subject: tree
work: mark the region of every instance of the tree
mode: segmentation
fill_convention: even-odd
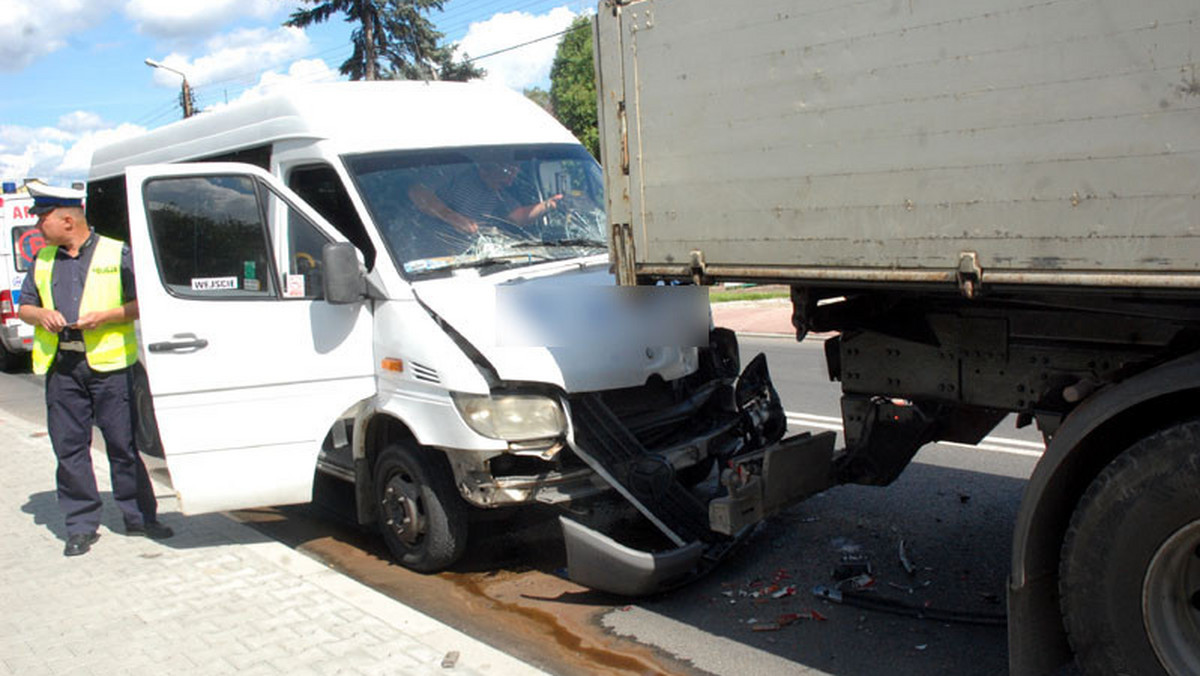
[[[328,20],[335,13],[344,14],[347,22],[359,24],[352,34],[353,54],[340,66],[339,71],[353,80],[400,79],[439,79],[466,80],[483,76],[484,72],[465,58],[457,63],[453,58],[453,47],[437,44],[445,36],[436,30],[426,15],[431,10],[441,10],[445,0],[302,0],[313,7],[296,9],[283,25],[302,28]],[[381,61],[389,66],[386,71],[381,69]]]
[[[523,89],[523,95],[537,104],[542,108],[553,115],[553,108],[550,102],[550,94],[545,90],[537,87]]]
[[[593,59],[591,18],[586,15],[576,18],[559,43],[551,71],[550,103],[556,116],[589,150],[595,157],[599,158],[599,137],[597,117],[597,103]]]

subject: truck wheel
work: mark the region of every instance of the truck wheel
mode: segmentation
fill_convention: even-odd
[[[1060,572],[1060,600],[1070,641],[1081,669],[1088,674],[1168,674],[1175,676],[1200,673],[1200,497],[1200,420],[1174,426],[1146,438],[1126,450],[1093,481],[1074,513],[1063,545]]]
[[[406,567],[424,573],[437,572],[451,565],[461,557],[466,547],[468,524],[466,505],[455,489],[451,472],[445,458],[439,453],[401,443],[392,443],[381,451],[374,465],[374,488],[380,509],[379,524],[383,538],[396,560]]]

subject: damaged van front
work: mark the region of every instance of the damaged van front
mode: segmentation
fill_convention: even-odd
[[[351,484],[360,523],[376,524],[397,561],[418,571],[442,570],[466,551],[472,511],[535,503],[565,506],[615,489],[668,538],[659,560],[697,540],[719,544],[732,536],[710,530],[704,504],[686,488],[710,476],[714,465],[769,442],[765,429],[783,426],[763,367],[742,375],[732,332],[711,329],[706,292],[697,287],[618,288],[610,268],[602,176],[597,163],[562,125],[515,92],[479,85],[391,82],[315,84],[214,111],[96,150],[89,185],[89,212],[132,244],[142,315],[139,338],[148,381],[137,397],[143,446],[163,456],[184,514],[304,502],[328,480]],[[610,537],[579,523],[566,534],[569,549],[576,533]]]

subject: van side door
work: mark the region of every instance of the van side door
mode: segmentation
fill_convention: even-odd
[[[345,238],[271,174],[247,164],[205,163],[129,167],[126,180],[131,240],[140,312],[140,347],[168,470],[183,512],[188,514],[310,501],[320,447],[336,421],[375,392],[372,349],[372,309],[368,301],[336,306],[323,301],[320,274],[322,245]]]

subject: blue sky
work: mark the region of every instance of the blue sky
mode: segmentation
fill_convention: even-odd
[[[342,79],[336,70],[350,53],[350,26],[339,17],[303,31],[280,26],[301,0],[0,0],[0,175],[5,181],[36,177],[57,185],[85,179],[93,147],[170,123],[179,118],[180,76],[143,64],[148,57],[186,73],[200,109],[214,107],[291,83]],[[577,14],[594,12],[596,0],[446,0],[443,11],[429,15],[439,30],[488,70],[488,79],[520,90],[532,86],[546,87],[557,37],[491,56],[484,55],[562,31]]]

